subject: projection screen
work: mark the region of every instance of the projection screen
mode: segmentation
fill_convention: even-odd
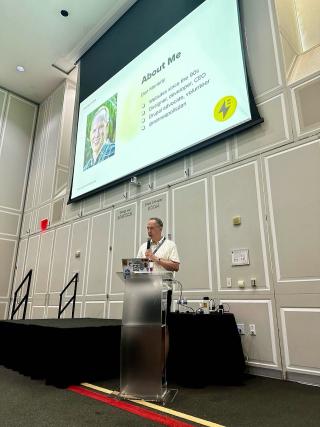
[[[206,0],[91,94],[80,102],[71,194],[70,201],[77,200],[96,191],[145,172],[163,163],[184,155],[262,121],[253,102],[248,84],[242,43],[238,4],[236,0]]]

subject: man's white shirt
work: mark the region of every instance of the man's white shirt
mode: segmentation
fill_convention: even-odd
[[[174,262],[180,263],[179,257],[176,245],[173,241],[166,239],[161,245],[163,238],[156,244],[151,241],[151,245],[150,248],[153,253],[159,245],[159,249],[156,251],[155,256],[156,258],[160,258],[164,260],[170,260]],[[147,250],[147,241],[140,246],[137,256],[137,258],[145,258],[145,253]],[[168,271],[163,267],[158,264],[158,263],[154,262],[153,271]]]

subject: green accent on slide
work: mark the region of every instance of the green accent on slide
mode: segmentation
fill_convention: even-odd
[[[147,108],[144,108],[144,104],[147,107],[148,101],[145,97],[141,98],[141,93],[135,88],[131,88],[131,90],[126,92],[126,97],[121,99],[121,121],[119,124],[117,131],[117,135],[122,143],[128,143],[136,138],[147,121]],[[142,122],[144,118],[145,122]],[[144,111],[144,114],[141,113]]]

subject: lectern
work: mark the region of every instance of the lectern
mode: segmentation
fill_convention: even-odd
[[[167,296],[173,277],[172,273],[166,272],[131,272],[126,274],[120,273],[125,285],[121,340],[120,397],[125,398],[164,402],[168,393],[166,381],[166,328],[167,306]]]

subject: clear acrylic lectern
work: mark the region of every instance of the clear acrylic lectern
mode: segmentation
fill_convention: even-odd
[[[167,393],[166,376],[166,330],[167,296],[168,291],[171,287],[172,273],[149,272],[149,273],[132,272],[128,274],[119,273],[123,280],[125,285],[121,340],[120,397],[132,399],[140,399],[165,402]]]

